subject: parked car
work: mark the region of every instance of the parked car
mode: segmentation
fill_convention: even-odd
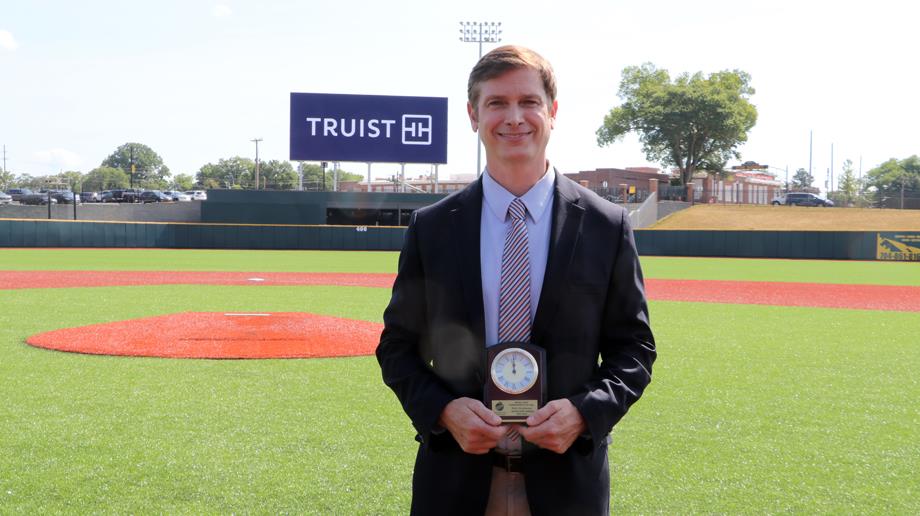
[[[138,201],[143,203],[166,202],[171,202],[172,199],[159,190],[150,190],[139,193]]]
[[[192,200],[196,200],[203,201],[207,200],[207,195],[205,191],[199,190],[194,190],[192,191],[186,191],[185,193],[190,196]]]
[[[102,196],[102,192],[97,192],[94,191],[90,192],[81,192],[80,197],[81,202],[88,203],[95,203],[102,202],[101,200]]]
[[[138,202],[139,195],[143,190],[136,189],[114,189],[110,191],[111,194],[109,200],[103,200],[103,202],[134,203],[132,202]]]
[[[144,190],[138,189],[130,188],[122,191],[121,200],[118,202],[126,202],[128,203],[141,202],[140,197]]]
[[[822,198],[812,193],[804,192],[792,192],[779,196],[772,201],[772,205],[785,205],[812,206],[831,207],[835,205],[831,200]]]
[[[9,204],[13,203],[12,196],[6,193],[2,192],[0,192],[0,204]]]
[[[58,199],[46,192],[35,192],[19,196],[19,203],[26,205],[45,205],[49,203],[49,198],[51,204],[58,204]]]
[[[7,191],[7,192],[11,197],[14,202],[21,202],[21,197],[25,195],[30,195],[34,193],[33,191],[27,188],[14,188]]]
[[[191,196],[187,195],[185,192],[177,191],[163,191],[164,195],[171,198],[173,201],[180,202],[187,202],[192,200]]]
[[[80,196],[70,191],[62,190],[42,190],[40,193],[46,197],[50,193],[53,199],[57,201],[57,203],[62,204],[71,204],[75,202],[80,203]]]

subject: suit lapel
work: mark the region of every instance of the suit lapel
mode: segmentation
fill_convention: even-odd
[[[533,327],[533,342],[540,344],[543,335],[551,323],[556,312],[570,264],[579,240],[584,209],[579,203],[580,196],[569,180],[556,171],[551,234],[545,275]]]
[[[469,188],[460,193],[457,199],[458,206],[450,211],[450,218],[454,234],[459,236],[454,239],[455,249],[455,256],[459,258],[459,266],[457,270],[460,275],[463,288],[464,304],[468,309],[469,320],[476,335],[482,343],[485,339],[484,310],[481,277],[480,246],[480,224],[482,204],[482,182],[481,178]]]

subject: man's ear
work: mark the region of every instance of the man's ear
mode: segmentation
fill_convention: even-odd
[[[557,111],[558,107],[558,101],[554,100],[551,105],[549,114],[550,116],[550,125],[551,129],[554,128],[554,125]]]
[[[469,101],[467,107],[468,115],[470,119],[472,129],[474,132],[478,132],[478,115],[475,109]]]

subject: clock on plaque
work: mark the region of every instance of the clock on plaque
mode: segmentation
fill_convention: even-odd
[[[527,417],[545,404],[546,398],[545,363],[545,349],[532,344],[519,342],[500,343],[487,349],[487,365],[489,373],[484,390],[484,404],[502,418],[503,422],[514,423],[524,422]]]

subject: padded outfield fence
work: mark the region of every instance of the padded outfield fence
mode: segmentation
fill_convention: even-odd
[[[267,225],[241,224],[168,223],[106,222],[51,220],[22,220],[0,219],[0,247],[143,248],[264,249],[337,250],[397,250],[401,248],[405,228],[393,226]],[[644,255],[765,258],[877,260],[879,233],[855,231],[720,231],[698,230],[636,230],[636,239],[639,252]]]
[[[349,250],[397,250],[401,248],[405,228],[399,227],[300,225],[262,225],[238,224],[102,222],[39,220],[0,220],[0,247],[131,248],[276,249]]]

